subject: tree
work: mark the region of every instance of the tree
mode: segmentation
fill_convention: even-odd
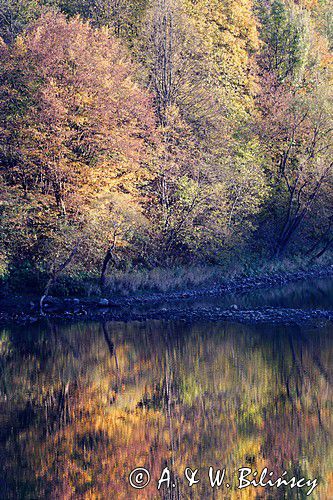
[[[159,236],[158,240],[166,255],[194,257],[220,254],[222,248],[228,246],[232,233],[236,234],[235,224],[241,212],[243,224],[239,224],[237,232],[243,227],[245,235],[250,224],[244,224],[245,219],[249,220],[260,206],[265,190],[262,185],[263,176],[260,172],[260,165],[254,169],[253,176],[248,175],[252,165],[251,148],[256,141],[249,129],[250,111],[254,113],[255,65],[252,55],[258,44],[256,26],[250,3],[237,2],[225,5],[218,4],[211,6],[206,2],[195,3],[181,0],[157,0],[152,3],[143,22],[139,48],[141,56],[140,61],[146,69],[146,82],[154,95],[162,142],[153,188],[157,198],[152,211],[159,223],[155,230]],[[248,204],[245,195],[253,189],[259,193],[258,203]],[[233,62],[226,66],[226,60]],[[235,196],[231,184],[237,192]]]
[[[257,10],[261,25],[260,34],[264,44],[259,56],[259,63],[262,71],[274,74],[281,82],[288,78],[295,79],[300,77],[308,56],[310,36],[309,29],[309,15],[307,11],[292,3],[288,6],[283,0],[271,0],[266,3],[258,2]]]
[[[96,217],[96,212],[100,214],[100,225],[107,227],[113,216],[108,208],[112,199],[112,192],[129,192],[131,203],[135,204],[139,194],[137,187],[148,172],[144,165],[149,161],[149,152],[154,139],[155,121],[150,98],[134,81],[135,68],[122,46],[105,28],[97,30],[77,18],[67,21],[64,15],[48,12],[32,25],[23,37],[19,37],[11,47],[1,46],[1,58],[3,62],[1,71],[0,105],[1,125],[1,156],[2,178],[11,191],[17,195],[16,204],[21,207],[29,204],[30,226],[34,241],[34,253],[57,254],[52,247],[57,240],[60,246],[74,238],[77,231],[88,232]],[[87,242],[86,261],[100,259],[101,247],[93,257]],[[105,232],[104,247],[108,246]],[[5,217],[11,217],[14,213],[8,212]]]
[[[143,15],[149,0],[136,0],[129,2],[125,0],[52,0],[52,4],[58,8],[62,12],[71,17],[78,15],[85,19],[90,21],[93,25],[99,27],[106,26],[118,37],[122,38],[132,46],[138,32],[141,18]]]
[[[268,204],[270,213],[268,220],[271,227],[277,229],[272,236],[272,246],[276,255],[281,254],[307,220],[307,226],[325,223],[319,215],[318,206],[324,202],[330,204],[330,188],[332,177],[332,123],[331,119],[332,103],[332,94],[330,89],[332,80],[332,61],[326,40],[317,32],[308,8],[275,0],[268,12],[262,7],[260,15],[262,23],[261,34],[265,44],[262,52],[258,57],[261,76],[261,93],[257,99],[261,114],[259,132],[266,158],[266,173],[272,189],[270,200]],[[307,233],[317,233],[317,229],[308,228]],[[321,214],[330,212],[324,209]]]
[[[262,135],[263,143],[267,149],[267,157],[272,158],[273,168],[270,174],[274,193],[273,204],[278,207],[277,216],[277,225],[280,229],[275,245],[275,252],[278,256],[285,248],[296,232],[318,203],[323,203],[325,199],[328,207],[331,203],[331,192],[333,167],[332,158],[332,116],[331,111],[332,101],[331,92],[325,84],[319,84],[311,88],[311,94],[301,88],[298,92],[293,87],[278,85],[275,80],[267,78],[265,91],[261,98],[263,114],[262,129]]]
[[[225,110],[232,116],[233,120],[237,119],[246,120],[247,113],[253,111],[253,97],[256,90],[256,68],[254,56],[259,47],[257,20],[254,15],[252,0],[229,0],[225,2],[206,0],[195,1],[191,0],[185,0],[187,10],[193,18],[197,29],[209,48],[205,58],[207,69],[207,62],[210,73],[208,77],[214,82],[214,87],[216,92],[224,102]]]
[[[17,35],[21,33],[28,23],[37,18],[40,11],[40,5],[39,0],[0,0],[0,35],[6,43],[12,43],[15,39]]]

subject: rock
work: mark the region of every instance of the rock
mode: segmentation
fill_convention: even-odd
[[[234,305],[231,305],[230,309],[237,311],[238,310],[238,306],[236,304],[232,304]]]
[[[119,305],[115,302],[109,299],[108,302],[108,306],[111,307],[119,307]]]
[[[69,304],[70,306],[74,305],[78,305],[80,304],[80,300],[76,298],[65,298],[64,301],[65,304]]]
[[[49,296],[45,298],[44,303],[44,308],[46,308],[54,311],[57,310],[63,310],[64,306],[64,305],[63,301],[57,298],[50,296]]]
[[[47,304],[57,304],[57,305],[63,302],[58,298],[52,296],[48,296],[46,297],[45,298],[44,303]]]
[[[107,307],[109,304],[109,300],[105,298],[103,298],[99,300],[99,305],[103,307]]]

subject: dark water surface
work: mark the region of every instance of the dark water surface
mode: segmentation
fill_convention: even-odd
[[[326,278],[324,279],[298,281],[279,287],[273,287],[269,289],[260,289],[254,290],[239,297],[235,296],[233,298],[237,304],[238,300],[242,306],[247,307],[264,306],[262,305],[281,307],[286,307],[312,309],[333,309],[333,278]]]
[[[269,289],[263,288],[252,289],[241,293],[234,293],[224,294],[214,297],[204,297],[186,300],[177,303],[177,307],[184,307],[217,306],[221,308],[226,308],[236,304],[241,309],[253,308],[265,306],[274,307],[302,309],[326,309],[333,310],[333,278],[324,278],[322,279],[313,279],[288,283],[282,286],[273,287]],[[161,304],[160,307],[164,307],[168,304]]]
[[[329,325],[319,328],[199,323],[192,325],[173,322],[150,321],[143,323],[105,323],[65,324],[47,323],[23,328],[13,327],[0,330],[0,499],[54,499],[215,498],[227,499],[286,498],[305,498],[309,488],[249,488],[239,491],[236,471],[242,466],[261,471],[265,466],[277,477],[285,471],[288,477],[318,478],[320,483],[310,498],[333,499],[332,460],[332,374],[333,326]],[[300,286],[301,296],[293,285],[261,295],[260,302],[323,307],[332,305],[332,283],[321,281],[306,287]],[[152,480],[147,488],[137,491],[130,486],[128,477],[131,470],[140,466],[149,469]],[[218,491],[211,488],[208,476],[208,467],[225,468],[230,489],[224,484]],[[157,491],[156,483],[165,466],[172,471],[172,484]],[[199,483],[190,488],[184,477],[184,468],[198,468]],[[254,293],[238,300],[254,300]]]

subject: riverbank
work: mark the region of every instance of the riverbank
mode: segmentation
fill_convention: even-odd
[[[223,309],[215,307],[186,307],[187,302],[206,297],[222,297],[231,294],[246,294],[252,290],[263,289],[269,289],[294,282],[312,279],[333,278],[333,266],[312,269],[286,273],[281,272],[256,276],[241,276],[201,288],[163,293],[149,293],[124,297],[112,295],[106,297],[68,298],[46,297],[42,314],[39,309],[39,297],[32,295],[26,296],[12,295],[0,300],[0,324],[12,323],[23,324],[35,323],[44,318],[53,318],[71,320],[143,321],[147,319],[154,319],[191,321],[203,319],[215,321],[229,321],[251,323],[263,322],[272,323],[300,323],[312,320],[332,321],[333,312],[329,310],[315,309],[309,309],[305,310],[297,308],[259,307],[248,309],[243,309],[235,305],[227,309]]]

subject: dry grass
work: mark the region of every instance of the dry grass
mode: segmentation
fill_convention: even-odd
[[[259,276],[264,274],[285,273],[290,273],[302,270],[307,270],[315,265],[324,267],[332,264],[332,255],[327,255],[313,263],[303,256],[276,260],[261,260],[250,258],[237,261],[224,266],[210,266],[200,265],[187,267],[157,268],[150,270],[115,271],[107,280],[107,289],[109,294],[119,294],[125,296],[135,294],[162,292],[162,293],[180,290],[186,290],[200,288],[207,286],[211,286],[217,283],[222,283],[229,279],[245,276]],[[95,289],[89,292],[94,293]],[[98,288],[96,285],[96,293]]]
[[[271,260],[254,257],[250,255],[237,259],[232,262],[226,261],[221,266],[195,265],[186,267],[182,266],[167,268],[156,268],[149,270],[141,270],[135,269],[124,271],[110,269],[107,281],[106,295],[116,295],[127,296],[136,294],[163,293],[209,287],[215,284],[222,284],[231,279],[254,276],[268,275],[296,272],[302,270],[308,270],[315,266],[322,267],[332,266],[333,260],[332,252],[313,262],[303,256]],[[97,276],[78,280],[80,291],[71,290],[65,294],[60,291],[59,295],[101,296]]]
[[[187,268],[182,267],[166,268],[157,268],[150,270],[134,270],[126,272],[120,272],[116,271],[107,281],[107,288],[110,293],[115,293],[123,295],[129,295],[135,293],[169,292],[177,290],[182,290],[202,287],[206,285],[210,285],[215,282],[220,282],[223,277],[222,269],[217,266],[212,267],[202,266],[194,266]]]

